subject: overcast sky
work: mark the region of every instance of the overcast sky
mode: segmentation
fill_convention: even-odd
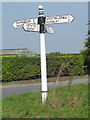
[[[84,44],[86,37],[86,36],[88,29],[87,22],[88,24],[88,2],[3,2],[2,5],[2,48],[6,49],[6,48],[10,49],[10,48],[14,49],[15,48],[27,48],[37,53],[40,53],[39,44],[39,33],[37,32],[25,32],[22,28],[16,29],[12,26],[13,22],[16,20],[20,20],[25,19],[38,17],[38,7],[39,5],[43,5],[44,9],[44,15],[47,16],[52,16],[61,15],[59,16],[71,14],[75,19],[74,20],[72,23],[58,24],[53,24],[48,26],[52,26],[54,30],[54,33],[52,34],[45,34],[46,40],[46,52],[49,53],[53,52],[70,53],[79,53],[80,51],[80,50],[84,49]]]

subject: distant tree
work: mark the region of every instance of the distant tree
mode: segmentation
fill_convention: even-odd
[[[87,52],[85,53],[88,55],[90,55],[90,30],[88,30],[88,35],[87,33],[88,38],[86,39],[85,46]],[[88,23],[88,29],[90,25],[90,20]]]
[[[89,37],[86,38],[85,45],[84,55],[85,57],[85,64],[87,65],[89,74],[90,74],[90,30],[88,30],[88,34],[86,35]],[[88,29],[90,25],[90,20],[88,23]]]

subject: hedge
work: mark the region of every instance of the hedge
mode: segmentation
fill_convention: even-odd
[[[84,68],[83,70],[84,63],[84,59],[82,55],[65,55],[63,56],[53,57],[49,58],[48,56],[47,63],[47,67],[48,75],[51,76],[55,76],[59,74],[59,72],[61,76],[73,76],[77,75],[75,76],[80,75],[84,75],[85,73]]]
[[[38,58],[21,57],[3,57],[2,60],[2,81],[7,81],[18,80],[22,80],[27,79],[34,78],[40,75],[40,63],[38,59]]]
[[[41,77],[40,66],[40,58],[38,57],[4,57],[3,55],[2,60],[2,81],[7,82],[7,81],[24,80],[39,78]],[[54,76],[56,77],[57,75],[66,76],[83,75],[85,74],[83,67],[84,63],[84,59],[82,55],[67,55],[63,56],[55,56],[55,57],[53,56],[47,57],[47,76],[50,77],[54,77]]]

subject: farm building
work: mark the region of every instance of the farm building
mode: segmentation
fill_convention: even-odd
[[[21,49],[0,49],[0,56],[25,56],[32,57],[37,56],[37,54],[26,48],[21,48],[23,49],[19,48]]]

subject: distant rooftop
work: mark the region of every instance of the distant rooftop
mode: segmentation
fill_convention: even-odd
[[[27,49],[28,48],[19,48],[15,49],[0,49],[0,56],[22,56],[26,55],[31,56],[29,55],[33,56],[37,54],[33,52],[32,51]]]
[[[17,49],[0,49],[0,55],[15,55],[23,50],[26,50],[28,48],[19,48]]]

